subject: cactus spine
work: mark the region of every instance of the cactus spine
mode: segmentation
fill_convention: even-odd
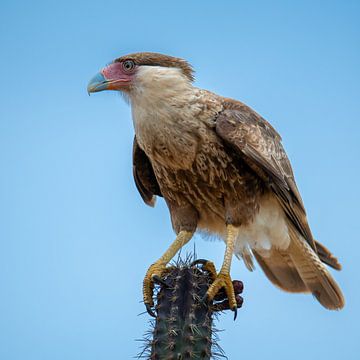
[[[157,314],[151,347],[151,360],[200,359],[210,359],[211,355],[212,337],[212,313],[209,307],[203,304],[200,300],[206,293],[209,283],[207,275],[196,268],[185,267],[183,268],[174,268],[167,277],[166,281],[168,286],[162,286],[157,296],[157,303],[156,308]]]
[[[179,263],[170,269],[160,286],[156,296],[155,307],[156,315],[153,330],[149,331],[145,349],[139,356],[151,360],[174,360],[197,359],[208,360],[217,357],[224,357],[224,353],[215,341],[216,335],[213,325],[215,311],[225,310],[229,304],[225,295],[220,294],[215,303],[206,304],[202,300],[215,275],[201,267],[187,262]],[[237,294],[241,293],[242,289],[242,282],[234,281],[234,287]],[[237,295],[238,307],[242,305],[242,298]]]

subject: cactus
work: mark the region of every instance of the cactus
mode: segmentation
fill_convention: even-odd
[[[221,293],[216,297],[214,302],[206,303],[203,299],[209,286],[213,282],[215,268],[211,265],[211,272],[207,264],[212,264],[204,260],[198,260],[191,263],[178,261],[176,266],[171,267],[159,285],[158,291],[155,297],[155,309],[156,317],[153,323],[153,329],[149,331],[144,350],[138,357],[153,360],[163,360],[210,359],[216,357],[225,357],[222,349],[216,344],[216,330],[214,330],[214,315],[220,311],[228,309],[228,301],[225,294]],[[242,306],[242,299],[239,295],[242,291],[242,283],[238,281],[233,281],[234,287],[237,297],[238,307]]]

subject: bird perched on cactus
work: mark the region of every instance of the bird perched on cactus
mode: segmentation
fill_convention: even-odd
[[[235,311],[237,306],[230,274],[230,268],[233,255],[243,259],[247,267],[252,270],[254,257],[272,283],[284,290],[296,293],[312,293],[326,309],[341,309],[344,305],[344,298],[339,287],[324,264],[340,270],[340,264],[328,249],[315,240],[309,227],[304,206],[296,184],[290,163],[281,143],[281,137],[271,125],[253,110],[242,102],[220,96],[209,91],[195,87],[192,67],[185,60],[161,54],[144,52],[120,57],[104,68],[88,84],[88,93],[106,90],[121,91],[128,99],[131,106],[135,135],[133,149],[133,173],[136,185],[145,203],[154,207],[156,195],[164,198],[169,210],[176,238],[165,253],[148,268],[143,284],[144,301],[150,313],[153,305],[153,281],[162,277],[170,260],[193,236],[197,230],[217,235],[226,242],[226,248],[222,268],[205,294],[208,300],[213,299],[221,288],[225,289],[231,308]]]

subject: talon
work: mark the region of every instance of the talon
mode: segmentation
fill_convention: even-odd
[[[145,276],[143,283],[143,298],[146,308],[146,309],[150,316],[155,316],[154,312],[150,309],[154,306],[153,296],[154,286],[154,281],[168,287],[168,285],[162,278],[163,274],[167,271],[166,264],[157,262],[150,266]]]
[[[228,310],[230,310],[229,302],[227,298],[221,298],[222,301],[218,301],[211,306],[212,310],[212,311],[217,312]],[[241,308],[243,303],[243,299],[240,295],[236,295],[236,297],[237,309]]]
[[[154,312],[149,304],[145,304],[147,313],[152,317],[154,317],[155,319],[156,316]]]
[[[235,309],[237,309],[237,304],[236,295],[234,288],[233,282],[232,282],[229,274],[220,272],[213,283],[210,286],[205,296],[208,300],[209,301],[213,300],[222,288],[225,290],[225,293],[227,297],[229,305],[229,308],[233,310],[235,312],[234,308]],[[236,319],[237,314],[236,312],[235,317]]]
[[[190,265],[190,267],[194,266],[199,264],[205,266],[208,261],[209,260],[201,259],[196,259],[198,260],[194,260]]]
[[[207,293],[206,293],[201,300],[201,303],[205,304],[209,304],[210,301]]]
[[[169,284],[159,276],[158,275],[154,275],[152,276],[152,280],[154,283],[158,283],[162,285],[167,288],[169,288]]]
[[[193,261],[190,266],[195,266],[199,264],[202,265],[202,269],[206,271],[210,274],[212,282],[213,281],[215,281],[217,274],[215,266],[212,262],[204,259],[198,259],[194,261]]]
[[[234,322],[236,320],[237,316],[237,305],[236,307],[231,310],[234,312]]]

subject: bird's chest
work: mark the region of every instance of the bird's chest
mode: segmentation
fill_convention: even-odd
[[[167,122],[158,122],[148,121],[148,122],[140,124],[136,127],[136,136],[141,148],[145,151],[151,162],[173,170],[181,170],[190,169],[196,156],[198,144],[198,140],[194,133],[190,128],[183,125],[165,123]]]
[[[235,161],[232,155],[224,147],[222,142],[217,136],[215,132],[210,132],[199,137],[191,166],[184,168],[174,168],[170,163],[167,167],[162,161],[153,160],[153,168],[163,193],[166,198],[177,203],[188,202],[199,208],[212,204],[214,212],[223,214],[224,198],[244,200],[251,195],[251,184],[256,181],[253,175],[246,166],[242,166],[238,159]]]
[[[148,107],[144,110],[140,105],[133,108],[133,115],[135,131],[140,147],[145,151],[152,163],[156,163],[160,167],[166,168],[173,172],[177,170],[190,170],[198,154],[199,147],[202,142],[203,134],[210,131],[207,124],[200,120],[196,115],[193,108],[182,107],[180,112],[177,108],[166,106],[154,108]]]
[[[165,91],[162,97],[156,96],[145,96],[137,98],[132,101],[132,113],[135,131],[139,144],[153,163],[159,164],[159,167],[171,169],[171,171],[182,170],[191,170],[203,142],[209,141],[207,135],[214,133],[215,119],[217,115],[222,108],[222,105],[213,99],[211,94],[197,89],[193,89],[189,92],[178,91],[176,95],[168,96]]]

